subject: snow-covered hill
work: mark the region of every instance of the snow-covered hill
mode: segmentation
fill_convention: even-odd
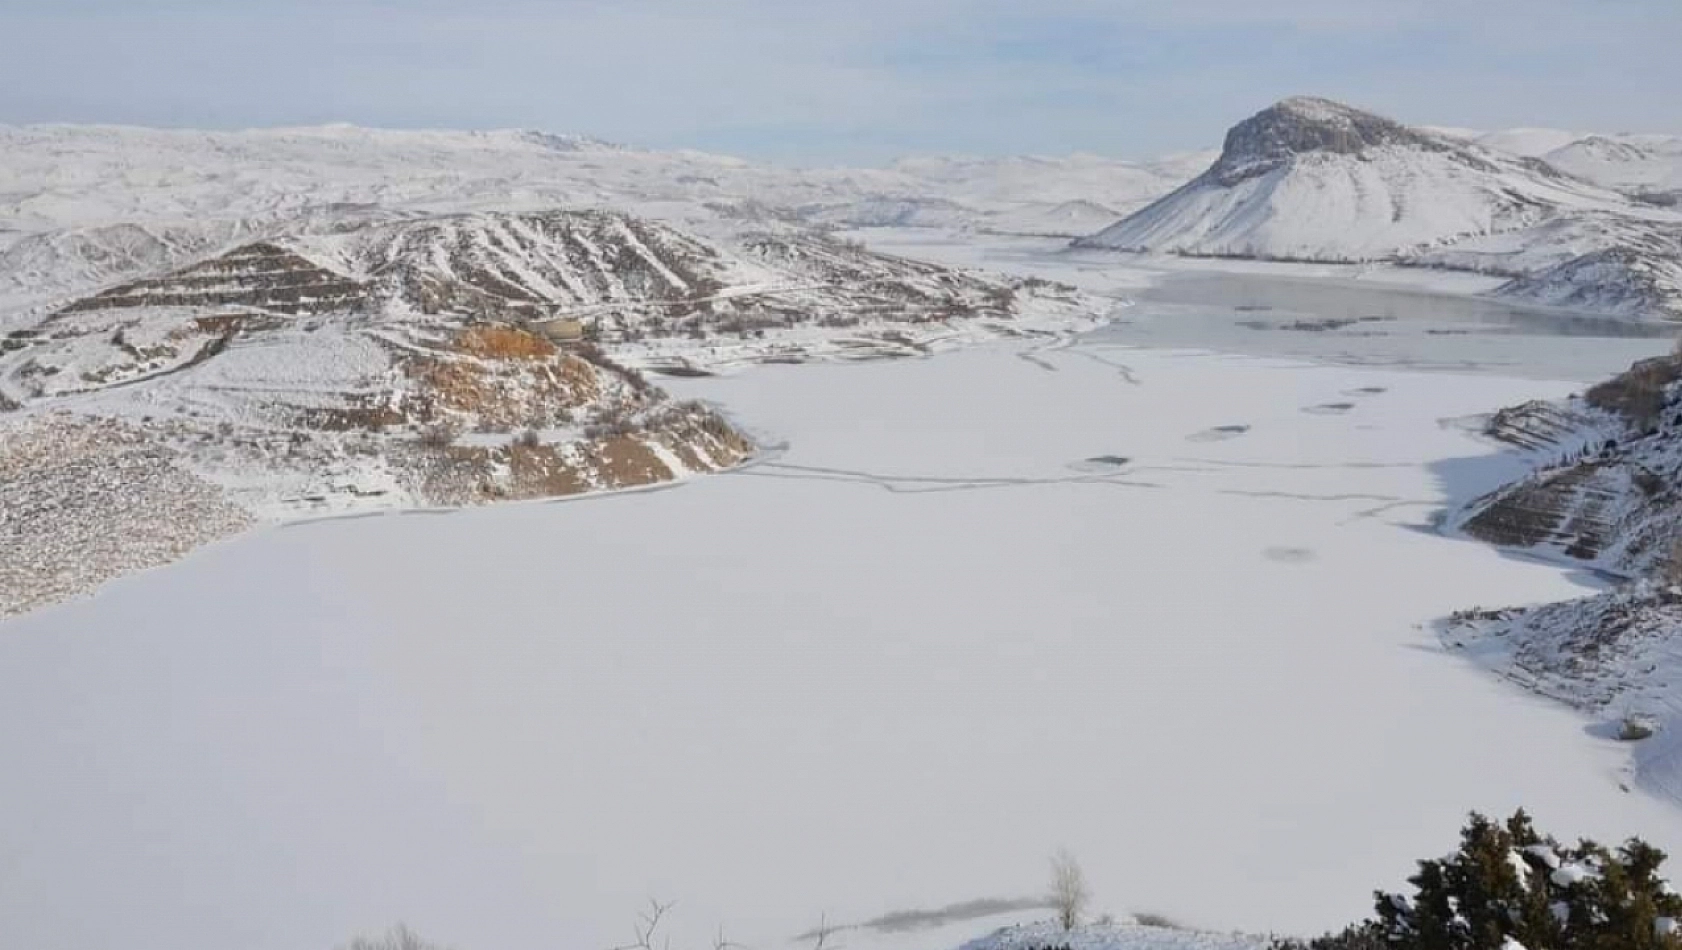
[[[40,604],[255,520],[280,521],[355,510],[396,509],[575,494],[665,482],[734,465],[750,454],[749,441],[705,407],[673,401],[622,361],[690,375],[727,362],[910,355],[954,340],[1091,324],[1105,308],[1063,287],[963,272],[872,252],[804,229],[772,226],[697,234],[618,212],[554,210],[315,215],[290,229],[276,221],[256,240],[244,224],[216,223],[198,231],[118,225],[56,237],[91,268],[66,275],[66,287],[101,277],[100,263],[144,274],[26,310],[0,338],[1,503],[43,513],[29,524],[0,523],[11,556],[0,614]],[[33,445],[83,445],[77,459],[142,458],[159,473],[110,483],[99,464],[48,465]],[[151,516],[172,498],[183,498],[173,533]],[[112,547],[82,543],[95,522]]]
[[[970,159],[927,157],[900,160],[891,169],[917,181],[928,193],[942,195],[958,206],[979,210],[967,223],[972,228],[1002,233],[1075,237],[1088,234],[1145,205],[1202,172],[1217,158],[1216,151],[1174,154],[1150,162],[1132,162],[1083,153],[1062,157],[1029,156],[998,159]]]
[[[939,225],[969,228],[1000,209],[1033,212],[1039,199],[1010,161],[948,167],[921,177],[901,169],[779,169],[706,153],[647,151],[528,131],[390,131],[343,126],[222,132],[105,127],[0,127],[0,425],[5,431],[0,503],[41,517],[0,522],[9,555],[0,614],[48,602],[252,523],[333,513],[563,495],[664,482],[737,464],[752,450],[747,440],[707,409],[671,400],[630,366],[693,374],[726,363],[911,355],[956,341],[1092,323],[1106,307],[1050,285],[973,274],[865,251],[808,227],[856,222],[843,210],[877,209],[884,223],[904,223],[904,208],[951,208]],[[1081,186],[1045,179],[1050,195],[1078,194]],[[1162,176],[1144,173],[1123,190],[1149,189]]]
[[[1497,293],[1540,302],[1586,306],[1627,315],[1664,314],[1682,316],[1682,266],[1673,250],[1682,237],[1682,215],[1669,213],[1561,171],[1542,160],[1502,152],[1447,134],[1416,129],[1324,99],[1294,98],[1280,102],[1232,128],[1219,159],[1204,175],[1079,244],[1088,247],[1195,255],[1314,261],[1386,261],[1481,271],[1515,278]]]
[[[1615,133],[1589,133],[1552,129],[1527,128],[1485,132],[1466,130],[1443,130],[1457,137],[1470,140],[1485,147],[1542,160],[1563,171],[1599,185],[1651,202],[1675,206],[1682,198],[1682,135]]]
[[[1488,434],[1526,454],[1531,474],[1475,501],[1449,521],[1449,526],[1488,543],[1546,553],[1624,577],[1666,571],[1682,552],[1682,409],[1675,385],[1682,376],[1682,356],[1664,356],[1640,362],[1626,372],[1562,403],[1536,402],[1506,410],[1493,417]]]
[[[1526,459],[1531,471],[1451,514],[1444,527],[1482,541],[1585,566],[1624,581],[1599,594],[1574,601],[1511,609],[1463,611],[1443,626],[1444,642],[1522,686],[1604,718],[1603,733],[1637,743],[1632,766],[1636,781],[1669,798],[1682,797],[1682,704],[1673,686],[1682,676],[1682,547],[1682,355],[1639,362],[1627,372],[1564,402],[1533,402],[1497,413],[1486,430]]]
[[[337,227],[347,219],[562,207],[610,209],[695,227],[721,221],[757,223],[799,221],[835,226],[915,225],[998,230],[1039,227],[1038,218],[1072,202],[1091,200],[1123,214],[1165,193],[1202,169],[1211,156],[1195,153],[1142,164],[1085,155],[1057,158],[908,160],[888,169],[799,169],[774,167],[701,152],[642,150],[523,130],[485,132],[380,130],[346,126],[218,132],[87,126],[0,126],[0,314],[64,293],[183,260],[232,241]]]

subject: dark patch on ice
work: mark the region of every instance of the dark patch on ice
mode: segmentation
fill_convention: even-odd
[[[1237,325],[1253,330],[1307,333],[1328,333],[1342,331],[1358,325],[1393,321],[1394,317],[1378,316],[1361,316],[1357,317],[1337,317],[1305,318],[1284,322],[1274,322],[1253,319],[1236,321]],[[1348,333],[1343,336],[1377,336],[1386,334],[1373,331]]]
[[[1046,909],[1052,906],[1047,899],[1038,897],[1012,899],[986,898],[955,903],[938,908],[895,911],[859,923],[826,926],[796,935],[795,940],[804,941],[814,940],[825,932],[867,930],[883,933],[903,933],[934,928],[953,923],[979,919],[1022,911]]]
[[[699,378],[716,376],[714,372],[690,366],[675,365],[651,367],[651,371],[664,376],[682,378]]]
[[[1382,394],[1388,391],[1387,387],[1370,386],[1352,389],[1344,391],[1343,395],[1354,396],[1361,396]]]
[[[1198,442],[1210,442],[1223,441],[1241,436],[1249,432],[1252,426],[1246,424],[1229,424],[1216,426],[1191,435],[1186,437],[1187,441]]]
[[[1306,413],[1327,415],[1344,413],[1354,408],[1354,404],[1347,402],[1334,402],[1305,407],[1301,410]]]
[[[1140,912],[1133,914],[1134,922],[1140,926],[1162,929],[1183,930],[1189,929],[1183,924],[1165,915],[1149,912]]]
[[[1131,462],[1131,458],[1117,455],[1099,455],[1071,463],[1068,467],[1074,471],[1103,474],[1112,473]]]
[[[1297,564],[1307,563],[1317,560],[1317,554],[1309,548],[1275,546],[1266,548],[1263,552],[1263,556],[1267,559],[1278,563]]]

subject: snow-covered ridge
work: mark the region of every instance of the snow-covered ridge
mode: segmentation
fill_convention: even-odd
[[[1088,247],[1208,256],[1315,261],[1381,261],[1479,271],[1514,278],[1496,294],[1534,302],[1577,307],[1630,316],[1682,316],[1682,216],[1563,172],[1541,159],[1505,153],[1452,135],[1413,128],[1324,99],[1288,99],[1234,126],[1215,165],[1188,184],[1079,244]]]
[[[1622,581],[1600,594],[1568,602],[1510,609],[1464,611],[1443,624],[1443,641],[1506,678],[1603,719],[1601,734],[1633,742],[1632,779],[1667,798],[1682,799],[1682,703],[1674,688],[1682,672],[1682,533],[1682,355],[1639,362],[1627,372],[1567,401],[1530,403],[1498,413],[1489,424],[1488,434],[1529,457],[1533,471],[1450,514],[1445,527],[1479,540],[1589,567]]]
[[[1464,129],[1454,135],[1489,148],[1540,159],[1563,171],[1602,186],[1653,203],[1675,206],[1682,197],[1682,135],[1617,133],[1609,134],[1533,128],[1481,133]]]
[[[621,361],[691,375],[730,363],[911,355],[960,340],[1093,324],[1105,308],[1063,287],[963,272],[887,255],[796,228],[717,229],[711,238],[617,212],[548,210],[432,214],[351,214],[246,241],[31,311],[0,339],[0,424],[7,432],[86,431],[91,445],[140,443],[178,477],[135,479],[131,490],[87,487],[94,467],[71,471],[14,459],[0,499],[56,512],[9,547],[15,566],[78,563],[74,551],[80,498],[115,499],[105,536],[141,542],[168,558],[190,546],[192,523],[230,523],[215,513],[230,506],[248,519],[280,521],[353,511],[459,505],[610,490],[661,483],[734,466],[751,454],[750,441],[705,407],[674,401]],[[19,578],[0,612],[23,609],[110,575],[93,570]],[[176,546],[155,541],[153,485],[206,507],[202,517],[184,516]],[[145,250],[155,234],[121,229],[102,234]],[[123,259],[138,267],[172,255],[137,253]]]
[[[36,243],[30,255],[38,264],[56,252],[72,265],[82,256],[45,236],[66,232],[86,234],[96,244],[116,241],[104,229],[138,225],[169,246],[161,231],[223,223],[258,237],[278,228],[295,231],[305,218],[362,212],[388,215],[558,207],[607,208],[683,223],[742,218],[769,220],[798,218],[847,225],[909,220],[904,207],[943,209],[935,224],[998,229],[1033,226],[1033,214],[1071,201],[1091,200],[1124,213],[1158,197],[1204,168],[1213,156],[1192,154],[1142,164],[1088,155],[1010,159],[922,158],[885,168],[784,169],[696,151],[654,151],[619,147],[586,138],[520,130],[481,132],[364,129],[350,126],[234,131],[206,131],[97,126],[0,126],[0,254],[10,245]],[[28,296],[36,281],[17,280],[18,262],[0,261],[0,310],[10,297]]]

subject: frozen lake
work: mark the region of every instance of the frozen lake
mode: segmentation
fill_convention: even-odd
[[[1678,335],[1676,325],[1621,321],[1566,311],[1517,306],[1471,294],[1499,286],[1501,280],[1468,274],[1381,266],[1318,265],[1166,258],[1100,251],[1070,251],[1062,239],[947,234],[925,229],[875,229],[850,235],[880,250],[965,266],[1036,275],[1139,302],[1123,321],[1099,334],[1103,341],[1150,347],[1198,348],[1233,353],[1294,356],[1353,365],[1384,366],[1431,371],[1484,372],[1519,378],[1594,382],[1615,374],[1637,360],[1667,352]]]
[[[1073,346],[993,346],[920,361],[763,369],[674,387],[719,402],[779,451],[749,469],[667,490],[582,501],[325,522],[264,531],[0,627],[0,946],[88,949],[324,948],[400,919],[463,950],[617,946],[647,896],[676,899],[674,947],[706,946],[721,923],[743,944],[775,948],[819,922],[1042,891],[1046,855],[1065,845],[1085,863],[1102,911],[1153,911],[1208,927],[1308,932],[1365,914],[1372,888],[1399,885],[1417,858],[1449,849],[1466,810],[1527,807],[1561,836],[1641,834],[1673,852],[1682,844],[1682,810],[1621,788],[1625,749],[1589,735],[1584,720],[1497,682],[1438,650],[1428,623],[1456,608],[1558,599],[1584,591],[1564,573],[1424,530],[1444,499],[1486,489],[1508,470],[1458,419],[1574,386],[1498,375],[1406,372],[1223,353],[1130,349],[1101,337]]]

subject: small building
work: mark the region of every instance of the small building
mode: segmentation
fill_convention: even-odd
[[[556,343],[580,342],[585,337],[585,326],[582,321],[571,318],[553,318],[536,322],[532,325],[535,330],[550,341]]]

